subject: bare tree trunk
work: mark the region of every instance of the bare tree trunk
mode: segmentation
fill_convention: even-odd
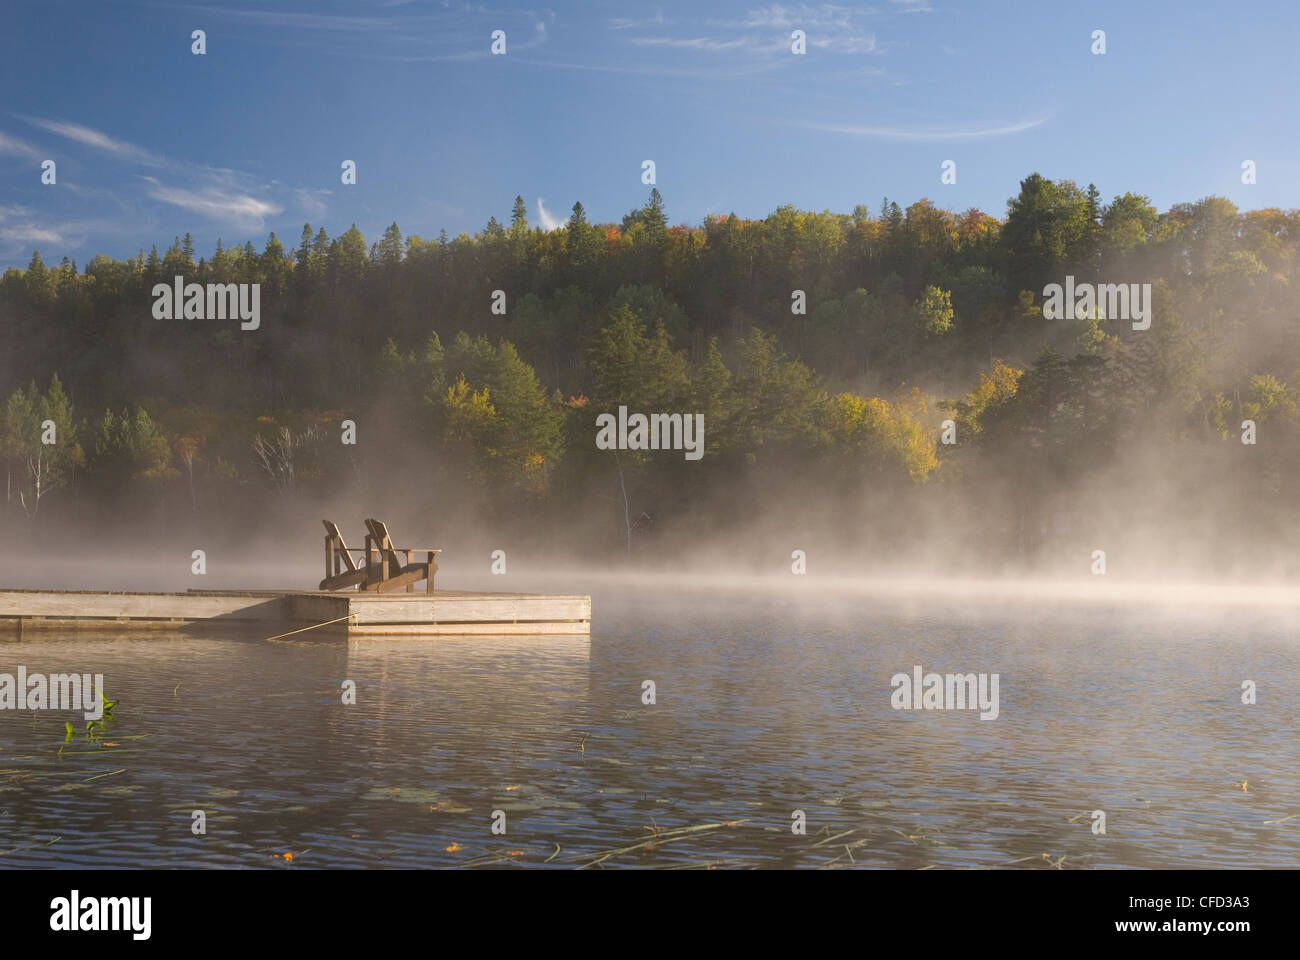
[[[631,549],[631,534],[630,511],[623,473],[617,450],[613,450],[618,471],[623,500],[626,530],[626,547],[628,556],[630,557]]]
[[[192,517],[197,518],[197,507],[194,487],[193,470],[193,454],[191,453],[183,458],[187,468],[189,490],[191,494],[192,510]]]

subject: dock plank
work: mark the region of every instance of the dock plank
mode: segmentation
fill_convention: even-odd
[[[433,594],[387,594],[301,590],[193,590],[182,593],[99,591],[49,591],[0,589],[0,629],[16,630],[20,637],[25,630],[94,626],[122,629],[159,625],[239,623],[298,626],[321,624],[346,617],[347,621],[320,630],[335,635],[371,634],[414,635],[590,635],[591,597],[460,591],[439,591]]]

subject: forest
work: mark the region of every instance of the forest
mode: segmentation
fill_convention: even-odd
[[[714,560],[779,572],[797,548],[841,569],[1082,573],[1094,549],[1107,549],[1112,571],[1141,578],[1193,573],[1242,578],[1287,577],[1300,573],[1294,475],[1300,463],[1300,321],[1292,285],[1300,280],[1300,210],[1240,210],[1220,196],[1158,209],[1131,192],[1105,202],[1096,188],[1029,175],[1000,218],[975,210],[951,212],[926,199],[832,214],[780,206],[763,220],[711,215],[700,226],[671,225],[658,189],[619,223],[591,224],[579,202],[561,229],[531,226],[523,199],[475,235],[404,236],[396,222],[370,243],[354,225],[335,236],[307,223],[297,239],[223,245],[202,257],[189,235],[127,259],[44,260],[0,277],[0,448],[7,479],[0,535],[11,546],[115,537],[141,523],[182,545],[231,542],[273,530],[315,552],[321,516],[377,516],[475,551],[507,545],[583,561],[677,565]],[[647,413],[702,415],[708,441],[698,461],[672,451],[598,449],[596,419],[622,406]],[[198,284],[260,284],[260,326],[242,330],[238,320],[156,318],[152,288],[180,277]],[[1100,310],[1047,320],[1043,290],[1069,275],[1079,283],[1150,284],[1151,327],[1140,331]]]

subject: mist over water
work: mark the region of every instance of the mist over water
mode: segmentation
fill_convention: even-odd
[[[1289,64],[1300,10],[1213,10],[1209,4],[1115,5],[1096,20],[910,0],[871,4],[551,5],[539,10],[445,3],[255,3],[181,9],[25,4],[0,37],[11,109],[0,125],[0,868],[576,868],[1029,869],[1300,868],[1300,509],[1300,231]],[[930,924],[1025,936],[1032,899],[1004,897],[982,876],[955,900],[895,898]],[[382,598],[91,598],[80,592],[314,592],[321,583],[393,589],[419,570],[422,588]],[[30,702],[30,678],[99,677],[94,708]],[[377,518],[388,526],[399,568],[351,565]],[[1044,910],[1109,923],[1104,896],[1080,906],[1048,884]],[[241,897],[219,915],[235,931],[289,901]],[[599,907],[583,901],[558,913],[586,929]],[[386,899],[384,926],[425,917]],[[419,635],[480,628],[512,636]]]
[[[589,587],[594,616],[592,638],[288,640],[266,643],[260,635],[51,634],[0,647],[35,672],[95,668],[120,706],[101,745],[63,744],[63,714],[5,712],[0,797],[0,847],[5,865],[274,866],[326,866],[579,865],[678,828],[726,823],[608,858],[601,866],[1138,867],[1292,867],[1300,862],[1300,792],[1295,700],[1294,609],[1225,603],[1143,602],[1132,596],[1079,603],[1080,585],[997,592],[972,584],[946,601],[944,582],[904,593],[895,585],[857,591],[700,581],[684,577],[603,577],[586,572],[535,577],[536,588],[558,593]],[[976,712],[893,710],[889,678],[918,664],[927,671],[1000,674],[999,719],[982,722]],[[1089,813],[1106,810],[1107,835],[1091,834]],[[1258,683],[1258,704],[1239,702],[1243,679]],[[507,835],[490,835],[491,811],[507,813]],[[191,813],[207,812],[207,836],[190,834]],[[791,835],[792,811],[807,814],[808,836]],[[357,684],[357,704],[339,703],[344,678]],[[646,679],[656,682],[657,703],[640,702]]]

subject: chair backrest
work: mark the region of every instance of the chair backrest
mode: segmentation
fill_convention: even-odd
[[[375,519],[366,519],[365,523],[378,549],[387,553],[390,566],[395,570],[399,570],[404,566],[404,562],[398,555],[386,526],[383,522]]]
[[[334,540],[338,548],[337,555],[340,555],[348,571],[355,571],[359,568],[353,560],[340,531],[336,524],[327,520],[322,520],[329,537]]]

